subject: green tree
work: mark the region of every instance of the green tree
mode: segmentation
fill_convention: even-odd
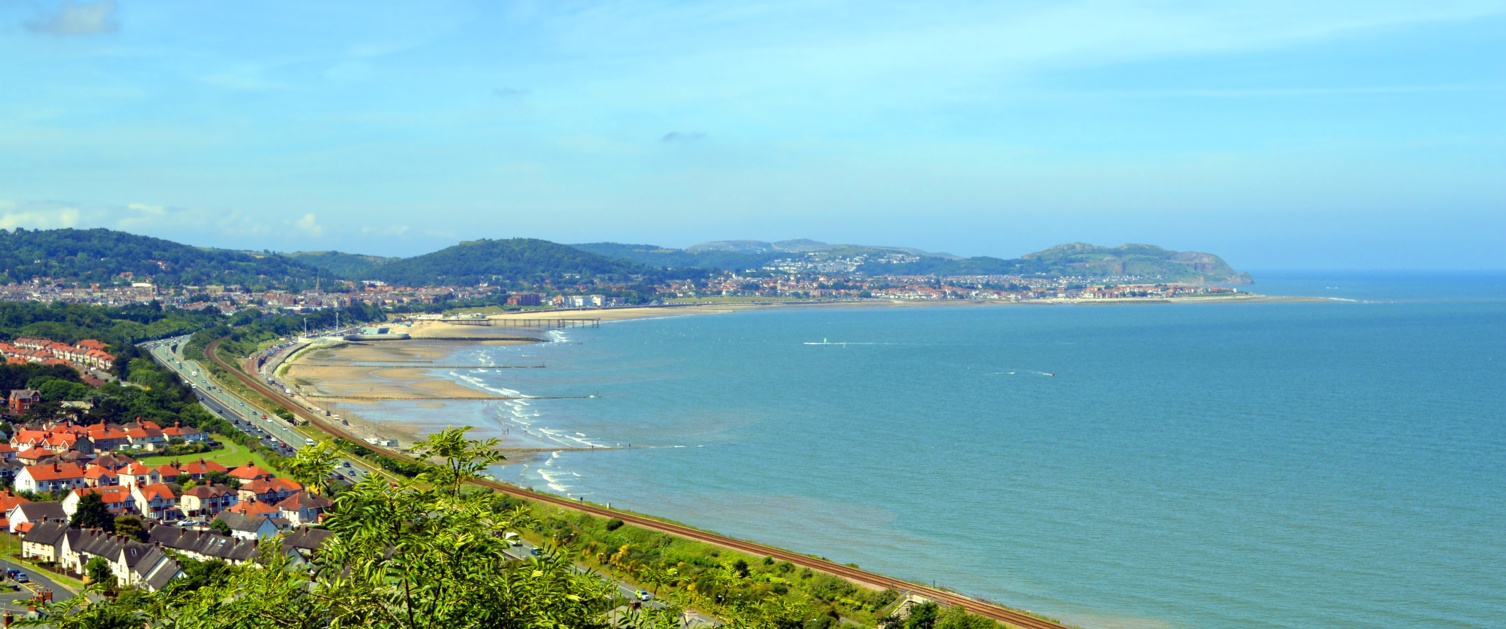
[[[939,606],[933,602],[925,602],[911,607],[904,624],[904,629],[934,629],[939,613]]]
[[[83,495],[79,500],[76,510],[70,519],[70,526],[78,528],[90,528],[101,529],[107,532],[112,532],[116,530],[114,516],[100,494],[91,492]]]
[[[292,458],[288,459],[284,465],[284,469],[293,479],[314,492],[322,494],[327,493],[330,477],[338,465],[339,448],[332,441],[326,440],[298,450]]]
[[[84,575],[87,576],[92,583],[106,585],[113,585],[115,581],[109,561],[103,557],[96,556],[90,559],[85,565],[83,571]]]
[[[215,470],[204,473],[204,484],[225,486],[231,489],[239,489],[241,484],[239,479],[231,476],[226,472]]]
[[[449,492],[453,497],[458,497],[465,482],[476,480],[487,467],[506,459],[496,450],[501,440],[494,438],[477,441],[467,440],[464,434],[472,428],[467,427],[446,429],[414,444],[413,449],[423,461],[437,458],[444,459],[442,464],[419,476],[418,480],[430,483]]]
[[[130,515],[124,515],[114,518],[114,530],[118,534],[133,538],[139,541],[145,541],[147,537],[147,528],[140,516]]]
[[[217,519],[210,523],[209,529],[220,533],[227,536],[232,535],[232,530],[226,521]]]

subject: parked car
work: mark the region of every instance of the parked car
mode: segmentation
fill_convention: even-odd
[[[29,583],[29,577],[26,573],[22,572],[17,572],[13,578],[16,582],[21,583]]]

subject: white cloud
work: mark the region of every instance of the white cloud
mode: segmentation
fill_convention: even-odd
[[[73,208],[58,208],[54,209],[22,211],[8,211],[0,216],[0,229],[13,229],[19,227],[46,229],[69,228],[77,225],[80,217],[80,210]],[[16,204],[10,202],[9,207],[14,208]]]
[[[323,227],[318,224],[316,215],[313,213],[308,213],[294,223],[295,227],[302,231],[305,235],[313,237],[318,237],[322,235],[323,231]]]
[[[384,228],[377,228],[369,226],[363,226],[359,232],[363,235],[373,235],[397,237],[406,235],[410,228],[408,225],[392,225]]]
[[[35,20],[26,22],[24,27],[33,33],[46,34],[57,36],[78,36],[111,33],[119,30],[119,23],[116,15],[117,5],[113,0],[103,0],[94,3],[65,1],[52,13],[46,14]]]

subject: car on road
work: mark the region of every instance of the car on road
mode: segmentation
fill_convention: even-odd
[[[18,572],[13,576],[13,580],[19,583],[29,583],[29,577],[26,573],[22,572]]]
[[[643,601],[648,601],[652,599],[652,594],[642,589],[636,591],[634,595],[638,600]]]

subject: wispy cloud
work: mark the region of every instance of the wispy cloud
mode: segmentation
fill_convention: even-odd
[[[322,236],[324,229],[318,222],[315,213],[308,213],[293,223],[294,227],[303,234],[310,237],[317,237]]]
[[[360,230],[361,235],[371,235],[395,237],[400,237],[406,235],[410,230],[409,225],[393,225],[383,228],[368,226],[363,226]]]
[[[51,209],[35,209],[29,210],[17,209],[20,205],[13,202],[0,204],[0,229],[30,228],[37,229],[52,229],[73,227],[78,225],[81,213],[78,209],[69,207],[62,207]]]
[[[33,33],[57,36],[83,36],[110,33],[120,30],[117,14],[117,3],[113,0],[102,0],[98,2],[79,2],[65,1],[54,10],[24,23],[25,29]]]

